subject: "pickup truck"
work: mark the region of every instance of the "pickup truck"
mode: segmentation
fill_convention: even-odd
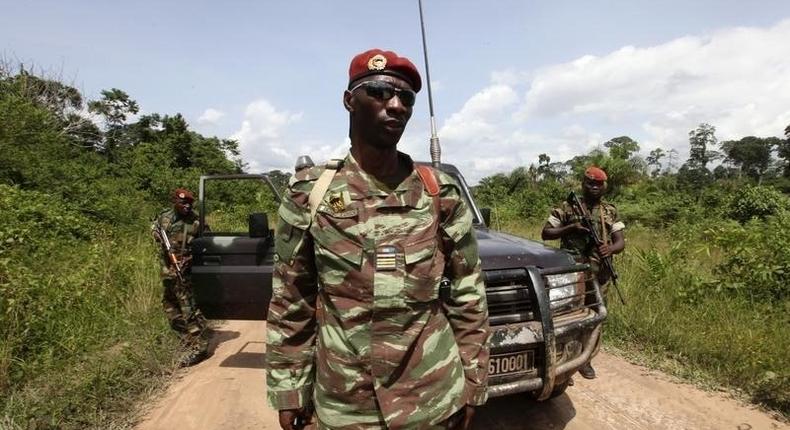
[[[571,377],[590,357],[594,350],[607,312],[599,286],[586,265],[578,264],[568,252],[532,241],[490,229],[490,210],[478,208],[462,175],[454,165],[442,164],[441,169],[456,179],[473,214],[486,289],[491,330],[489,377],[489,398],[525,392],[539,401],[562,395],[568,385]],[[272,292],[273,239],[266,213],[247,213],[248,224],[245,232],[223,232],[214,228],[202,232],[192,243],[192,281],[198,306],[209,319],[265,319]],[[207,185],[216,181],[252,180],[269,187],[277,200],[277,190],[266,175],[243,175],[203,176],[200,180],[199,201],[201,225],[205,225],[211,199],[207,194]]]

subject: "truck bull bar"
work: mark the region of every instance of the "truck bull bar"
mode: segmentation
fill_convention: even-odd
[[[592,288],[596,303],[594,316],[560,325],[555,329],[552,310],[550,304],[548,289],[544,281],[544,276],[576,272],[589,269],[589,265],[574,265],[565,267],[542,269],[535,267],[523,267],[526,277],[529,281],[534,295],[532,299],[537,305],[539,320],[541,324],[543,341],[543,361],[542,372],[536,377],[489,386],[489,397],[497,397],[516,392],[536,392],[538,400],[547,400],[551,395],[558,377],[582,365],[590,359],[601,331],[601,324],[607,316],[607,310],[597,281],[593,279]],[[580,355],[561,364],[557,364],[556,339],[574,331],[583,330],[592,327],[592,332],[583,347]]]

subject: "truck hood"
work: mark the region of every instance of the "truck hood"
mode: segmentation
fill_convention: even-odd
[[[481,227],[476,229],[479,252],[483,270],[489,270],[531,266],[535,266],[539,268],[566,266],[575,264],[574,260],[570,254],[557,248],[546,246],[541,243]]]

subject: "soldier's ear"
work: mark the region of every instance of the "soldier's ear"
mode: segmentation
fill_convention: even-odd
[[[353,113],[354,111],[353,95],[350,91],[346,90],[343,95],[343,102],[344,106],[349,113]]]

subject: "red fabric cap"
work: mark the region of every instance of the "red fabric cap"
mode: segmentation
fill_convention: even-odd
[[[593,180],[602,181],[607,181],[607,174],[601,169],[595,166],[589,166],[585,171],[584,175],[588,178]]]
[[[187,189],[183,188],[178,188],[173,190],[171,194],[171,201],[176,202],[183,201],[194,202],[194,196],[192,192]]]
[[[398,56],[395,52],[376,49],[371,49],[355,56],[352,60],[349,69],[349,85],[353,82],[370,75],[383,74],[395,76],[403,79],[410,83],[413,90],[418,93],[421,88],[421,77],[415,65],[407,58]]]

